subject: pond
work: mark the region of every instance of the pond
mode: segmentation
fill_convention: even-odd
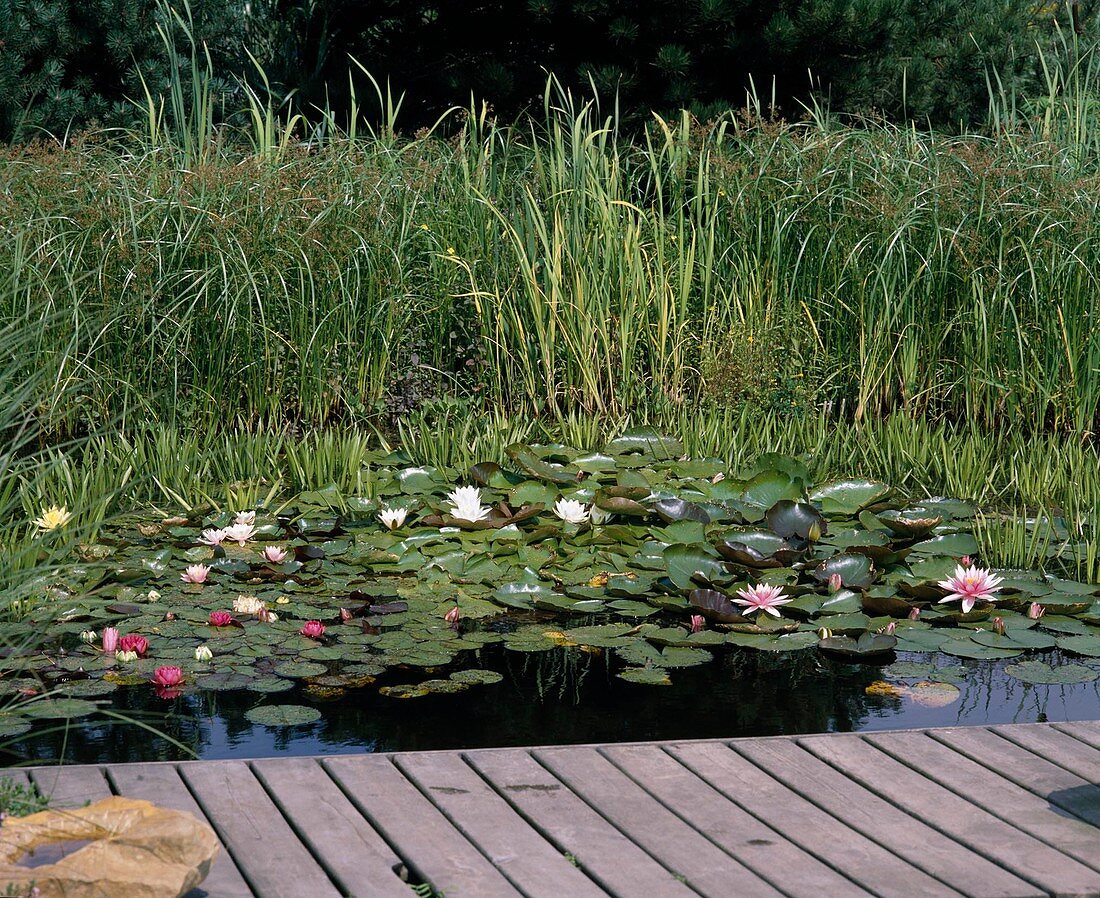
[[[486,462],[463,472],[413,465],[399,453],[377,453],[361,473],[362,495],[346,496],[332,486],[245,509],[189,508],[170,514],[143,509],[112,521],[74,547],[71,563],[51,573],[43,596],[5,629],[9,649],[0,664],[0,731],[14,757],[99,761],[408,749],[714,737],[1099,716],[1100,586],[1041,571],[993,571],[982,565],[972,525],[978,510],[959,500],[902,496],[887,484],[858,478],[814,484],[802,460],[766,454],[747,471],[729,471],[721,459],[687,459],[677,442],[650,432],[633,432],[587,454],[561,446],[511,446],[507,466]],[[67,511],[55,508],[38,519],[44,548],[63,545]],[[1052,515],[1041,526],[1062,534],[1051,568],[1075,551],[1064,524]]]

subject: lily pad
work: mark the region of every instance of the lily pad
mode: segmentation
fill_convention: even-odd
[[[321,719],[322,714],[318,709],[307,706],[297,705],[264,705],[246,710],[245,717],[252,723],[270,727],[281,727],[302,725],[313,723]]]

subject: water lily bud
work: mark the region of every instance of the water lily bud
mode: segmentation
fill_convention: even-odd
[[[1004,620],[999,616],[993,618],[992,623],[993,629],[995,633],[1001,636],[1005,635],[1006,628]]]
[[[457,624],[461,616],[458,605],[456,604],[444,616],[445,621],[450,624]]]
[[[973,560],[970,555],[965,555],[960,558],[960,564],[964,567],[969,567],[973,565]]]
[[[204,663],[211,661],[213,657],[213,653],[209,647],[205,645],[201,645],[195,648],[194,657],[197,662]]]
[[[883,628],[881,632],[886,635],[894,635],[896,631],[897,626],[896,622],[892,621]]]
[[[829,576],[828,582],[829,592],[833,594],[837,593],[842,588],[843,582],[841,575],[838,573],[834,573]]]
[[[169,622],[176,620],[176,614],[173,612],[166,612],[163,619],[164,621]]]
[[[1027,613],[1028,619],[1039,620],[1045,614],[1045,608],[1037,602],[1032,602],[1029,606]]]
[[[808,531],[808,540],[812,542],[819,540],[822,534],[822,528],[819,522],[815,521],[810,527]]]
[[[690,629],[693,634],[701,631],[705,628],[705,620],[703,616],[698,614],[690,616]]]
[[[119,650],[115,652],[115,657],[117,661],[125,663],[133,662],[138,659],[138,652],[131,650]]]
[[[914,607],[909,611],[908,619],[914,621],[919,619],[921,613],[919,608]]]
[[[275,612],[269,611],[266,608],[257,613],[257,617],[260,622],[267,623],[275,623],[280,619]]]
[[[352,614],[350,610],[346,608],[339,608],[339,615],[341,622],[345,623],[349,622],[352,618]]]
[[[85,630],[80,633],[80,640],[87,644],[93,643],[99,638],[95,630]]]
[[[819,639],[825,639],[829,638],[833,636],[832,630],[823,627],[817,630],[817,635]]]

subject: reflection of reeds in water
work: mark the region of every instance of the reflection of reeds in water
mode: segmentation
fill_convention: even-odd
[[[532,681],[536,695],[540,701],[550,698],[559,701],[569,700],[574,705],[581,704],[583,684],[594,664],[607,662],[598,659],[605,658],[608,650],[602,650],[598,653],[586,652],[577,647],[568,646],[540,652],[503,652],[504,662],[514,684]]]

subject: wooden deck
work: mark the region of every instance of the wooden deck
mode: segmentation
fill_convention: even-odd
[[[193,812],[213,825],[226,849],[194,898],[335,898],[348,895],[412,898],[409,882],[428,883],[447,898],[680,898],[771,898],[867,898],[1100,896],[1100,722],[709,741],[201,762],[38,768],[7,775],[28,776],[61,807],[120,793]]]

